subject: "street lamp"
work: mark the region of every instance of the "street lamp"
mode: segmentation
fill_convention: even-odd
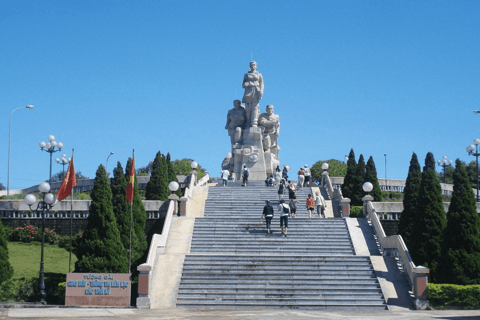
[[[50,153],[50,167],[49,184],[51,184],[52,168],[52,155],[53,153],[61,151],[63,147],[63,143],[55,141],[55,137],[53,135],[49,135],[48,139],[50,139],[48,143],[43,142],[43,141],[39,143],[39,145],[41,149],[41,151],[45,151],[49,153]]]
[[[443,183],[446,183],[446,168],[451,167],[452,167],[452,160],[449,160],[447,165],[447,156],[444,156],[442,159],[437,161],[437,165],[440,165],[438,166],[443,167]]]
[[[367,194],[362,198],[364,205],[364,217],[369,218],[368,213],[367,206],[368,202],[372,201],[375,199],[369,194],[373,189],[373,184],[369,182],[365,182],[362,187],[364,191]]]
[[[167,198],[170,200],[175,201],[174,212],[176,211],[177,212],[177,216],[180,216],[180,212],[177,208],[177,205],[179,198],[175,193],[178,189],[179,188],[179,184],[175,181],[171,181],[168,186],[169,190],[171,191],[171,195]]]
[[[45,277],[44,276],[44,246],[45,224],[45,210],[48,213],[51,208],[55,205],[57,201],[56,197],[53,193],[49,193],[50,189],[50,185],[46,182],[42,182],[38,187],[39,190],[42,194],[42,201],[38,202],[37,207],[34,211],[39,211],[40,208],[42,212],[42,227],[41,250],[40,278],[39,280],[40,282],[41,303],[45,305],[46,303]],[[36,202],[36,198],[33,194],[29,194],[25,196],[24,201],[29,207],[31,211],[32,205]]]
[[[107,158],[106,163],[105,170],[107,173],[108,163],[109,157],[114,154],[113,150],[112,152],[110,152],[109,156]]]
[[[70,159],[69,157],[67,161],[66,154],[62,154],[62,158],[61,159],[57,158],[55,159],[57,163],[63,166],[63,174],[65,174],[64,166],[68,164],[69,164],[70,160],[71,162],[71,157]]]
[[[476,176],[477,184],[477,202],[478,202],[480,198],[479,195],[479,175],[478,158],[480,155],[478,148],[478,144],[480,143],[480,139],[476,138],[478,139],[474,139],[474,146],[473,144],[468,146],[466,149],[468,154],[476,157],[476,164],[477,178]],[[475,150],[475,153],[472,151]]]
[[[10,186],[10,156],[11,150],[11,130],[12,116],[15,111],[21,109],[32,109],[35,107],[32,105],[26,105],[25,107],[21,107],[17,108],[12,111],[11,110],[9,121],[9,134],[8,153],[8,165],[7,184],[7,196],[9,196]]]

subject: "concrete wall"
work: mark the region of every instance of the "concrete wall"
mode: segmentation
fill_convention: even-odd
[[[4,226],[8,226],[12,228],[21,227],[25,225],[33,225],[41,228],[42,225],[41,212],[30,211],[29,207],[21,200],[0,200],[0,217]],[[56,233],[64,236],[70,234],[70,221],[71,205],[70,201],[61,201],[54,206],[45,220],[45,227],[49,229],[55,229]],[[168,202],[144,200],[143,204],[147,213],[147,219],[145,231],[147,235],[151,233],[161,233],[163,223],[168,207]],[[73,231],[77,232],[86,228],[89,211],[90,200],[73,200]],[[35,203],[31,208],[37,208]]]
[[[70,236],[70,218],[45,218],[45,228],[54,229],[56,233],[62,236]],[[4,226],[12,228],[22,227],[26,225],[32,225],[39,228],[42,228],[42,218],[1,218],[0,220]],[[160,234],[162,230],[165,213],[159,218],[151,219],[147,219],[145,229],[145,234],[156,233]],[[74,218],[72,224],[73,233],[85,230],[87,223],[87,218]]]

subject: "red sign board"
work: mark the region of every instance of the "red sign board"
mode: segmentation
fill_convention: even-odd
[[[67,273],[65,301],[65,306],[105,306],[130,307],[131,284],[130,274],[108,273]]]

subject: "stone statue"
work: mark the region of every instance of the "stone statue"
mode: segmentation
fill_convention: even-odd
[[[259,126],[264,128],[263,133],[263,145],[264,151],[271,151],[276,157],[278,160],[278,154],[279,148],[277,144],[277,141],[280,130],[280,125],[279,116],[274,113],[274,105],[266,105],[266,112],[259,115],[258,122]]]
[[[231,139],[232,148],[237,148],[238,144],[241,140],[242,136],[242,131],[245,127],[246,116],[245,115],[245,109],[241,104],[240,100],[234,100],[233,105],[234,103],[234,108],[228,111],[227,116],[227,121],[225,127],[228,131],[228,133]]]
[[[232,153],[229,152],[225,158],[224,159],[222,163],[222,170],[231,170],[231,167]]]
[[[263,75],[257,71],[257,65],[256,61],[250,61],[250,71],[244,75],[242,86],[245,90],[242,102],[245,103],[246,109],[246,127],[257,127],[257,122],[259,103],[263,95],[264,88]]]

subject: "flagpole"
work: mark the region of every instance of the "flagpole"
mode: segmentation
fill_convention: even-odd
[[[131,205],[131,213],[130,226],[129,245],[129,274],[131,274],[131,266],[132,248],[132,234],[133,216],[133,205],[134,187],[134,178],[133,181],[133,193]],[[134,165],[134,148],[133,150],[132,165],[133,167]],[[135,173],[134,171],[134,176],[135,178]]]
[[[71,197],[71,204],[70,223],[70,241],[69,260],[69,273],[71,272],[71,268],[72,252],[72,244],[73,222],[73,191],[74,187],[72,188]],[[72,158],[74,158],[74,148],[72,148]]]

